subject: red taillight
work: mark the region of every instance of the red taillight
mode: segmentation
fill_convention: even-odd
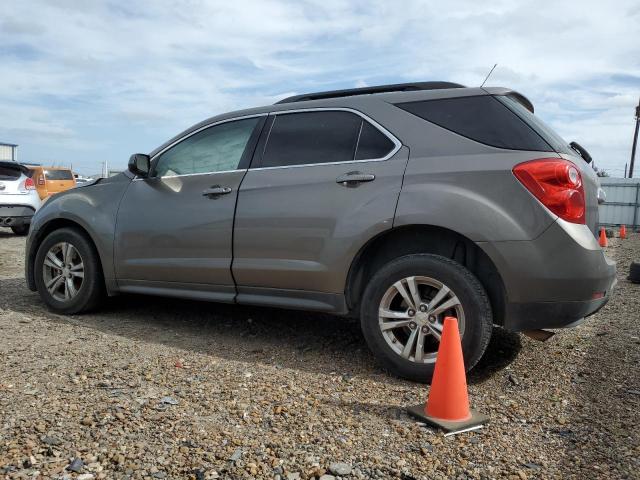
[[[26,178],[24,182],[24,189],[27,190],[35,190],[35,184],[32,178]]]
[[[550,210],[561,218],[569,222],[583,224],[585,223],[585,198],[581,175],[576,166],[571,162],[563,159],[553,158],[545,158],[524,162],[514,167],[513,172],[520,182],[542,203]]]

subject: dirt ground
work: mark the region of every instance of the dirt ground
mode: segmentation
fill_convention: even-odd
[[[48,313],[38,295],[27,290],[23,277],[24,238],[0,228],[0,478],[159,479],[263,478],[289,480],[319,478],[459,478],[640,478],[640,286],[626,281],[629,262],[640,259],[640,236],[624,240],[612,239],[607,254],[619,261],[619,284],[609,305],[577,329],[563,331],[544,344],[496,328],[486,356],[469,377],[472,406],[489,415],[491,422],[483,430],[446,437],[414,422],[405,414],[405,407],[425,401],[428,387],[390,377],[376,366],[355,322],[321,315],[146,297],[125,296],[109,299],[99,313],[67,317]]]

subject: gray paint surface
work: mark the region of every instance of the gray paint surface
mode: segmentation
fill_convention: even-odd
[[[233,273],[238,285],[316,291],[331,293],[343,293],[351,261],[359,249],[371,238],[383,231],[391,228],[408,156],[408,148],[403,148],[390,159],[383,161],[350,162],[302,167],[249,170],[241,187],[236,216]],[[376,180],[351,187],[338,184],[336,178],[353,170],[375,175]]]
[[[232,253],[232,232],[235,203],[239,186],[245,170],[231,172],[139,179],[132,181],[126,191],[123,200],[124,208],[120,209],[115,234],[115,266],[118,279],[155,281],[233,286],[234,282],[230,272]],[[203,195],[204,190],[215,185],[225,186],[232,189],[231,193],[212,198]]]
[[[537,158],[559,157],[557,153],[512,151],[486,146],[413,116],[389,102],[508,92],[504,89],[457,89],[368,95],[275,105],[221,115],[195,125],[151,152],[152,156],[184,136],[217,121],[243,116],[312,108],[350,108],[378,122],[403,145],[393,156],[385,161],[348,162],[287,168],[256,169],[165,178],[133,179],[129,173],[54,196],[35,216],[28,242],[27,277],[32,288],[33,253],[50,221],[62,219],[74,222],[87,231],[99,252],[110,293],[129,292],[348,313],[345,298],[349,269],[363,246],[379,234],[406,226],[431,226],[449,230],[475,243],[491,260],[506,287],[506,326],[533,328],[559,323],[547,316],[552,312],[565,323],[592,312],[607,300],[590,301],[595,292],[609,292],[615,279],[615,266],[605,258],[592,233],[597,224],[596,179],[590,167],[577,156],[567,156],[582,172],[587,200],[587,225],[569,224],[559,219],[530,194],[512,174],[512,168],[521,162]],[[374,181],[351,187],[336,183],[336,177],[354,171],[375,175]],[[202,195],[204,189],[216,185],[230,187],[232,193],[212,199]]]

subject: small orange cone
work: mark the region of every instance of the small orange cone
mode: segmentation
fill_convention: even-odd
[[[626,239],[626,225],[624,224],[620,226],[619,234],[619,238],[624,239]]]
[[[469,404],[463,354],[457,319],[452,317],[445,317],[430,393],[426,404],[408,408],[408,413],[427,423],[441,428],[448,432],[458,432],[473,429],[487,422],[489,418],[470,409]]]
[[[608,245],[608,241],[606,235],[604,226],[603,228],[602,226],[600,230],[599,241],[599,245],[602,247],[607,247]]]

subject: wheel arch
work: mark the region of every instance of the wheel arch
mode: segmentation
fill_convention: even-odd
[[[494,323],[502,325],[504,321],[506,298],[506,292],[502,278],[492,260],[477,244],[466,237],[452,230],[437,226],[420,224],[397,227],[383,232],[371,239],[358,251],[351,264],[347,278],[345,295],[350,311],[358,316],[360,308],[360,300],[369,280],[378,269],[395,258],[411,254],[426,253],[438,255],[454,260],[467,268],[476,276],[487,292],[494,314]]]
[[[50,220],[35,232],[30,246],[26,260],[27,263],[26,276],[27,283],[30,290],[36,291],[35,274],[35,260],[39,247],[46,237],[51,233],[62,228],[72,228],[78,231],[89,240],[96,252],[99,264],[99,268],[108,291],[112,290],[110,289],[105,277],[103,265],[104,259],[102,258],[96,242],[89,230],[78,222],[67,218],[55,218]]]

